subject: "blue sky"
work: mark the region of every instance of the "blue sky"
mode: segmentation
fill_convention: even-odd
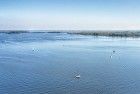
[[[30,29],[34,30],[35,29],[64,30],[123,30],[136,30],[140,29],[140,18],[139,20],[140,14],[140,8],[139,3],[140,5],[140,0],[0,0],[0,29]]]

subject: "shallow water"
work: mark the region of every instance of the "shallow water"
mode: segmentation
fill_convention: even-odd
[[[139,94],[140,92],[140,39],[138,38],[132,39],[134,38],[115,38],[87,36],[78,35],[63,33],[30,33],[12,34],[8,34],[0,33],[0,94]],[[81,74],[81,79],[76,79],[75,76]],[[111,52],[115,49],[115,53]],[[112,58],[109,57],[112,56]]]

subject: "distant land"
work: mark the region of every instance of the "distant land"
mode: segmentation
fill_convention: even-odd
[[[136,30],[138,31],[132,31],[134,30],[130,31],[119,30],[117,31],[118,30],[114,31],[116,30],[101,31],[95,30],[97,31],[93,30],[94,31],[90,30],[0,30],[0,33],[13,34],[29,33],[61,33],[76,34],[85,35],[100,36],[115,37],[135,37],[133,38],[138,37],[140,37],[140,31]]]
[[[0,33],[13,34],[14,34],[27,33],[29,33],[29,31],[21,30],[0,30]]]
[[[87,35],[97,36],[101,36],[114,37],[140,37],[140,31],[83,31],[81,32],[73,32],[73,34]]]

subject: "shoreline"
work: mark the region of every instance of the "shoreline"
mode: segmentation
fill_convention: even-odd
[[[106,31],[97,31],[99,30],[95,31],[90,31],[82,30],[84,31],[80,30],[64,30],[66,31],[62,30],[63,31],[59,30],[37,30],[39,31],[35,30],[36,31],[32,30],[0,30],[0,33],[13,34],[29,33],[62,33],[75,34],[84,35],[99,36],[114,37],[123,37],[128,38],[126,37],[140,38],[140,31],[122,31],[124,30],[120,31],[122,30],[118,31],[113,30],[115,31],[112,30],[111,32],[111,30],[109,31],[110,30]]]
[[[140,31],[94,31],[88,32],[89,31],[85,32],[72,32],[68,34],[74,34],[85,35],[98,36],[112,37],[118,37],[125,38],[129,37],[136,38],[140,38]]]

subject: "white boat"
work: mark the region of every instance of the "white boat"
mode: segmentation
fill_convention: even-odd
[[[78,78],[76,79],[78,79],[82,76],[78,75],[74,77]]]

